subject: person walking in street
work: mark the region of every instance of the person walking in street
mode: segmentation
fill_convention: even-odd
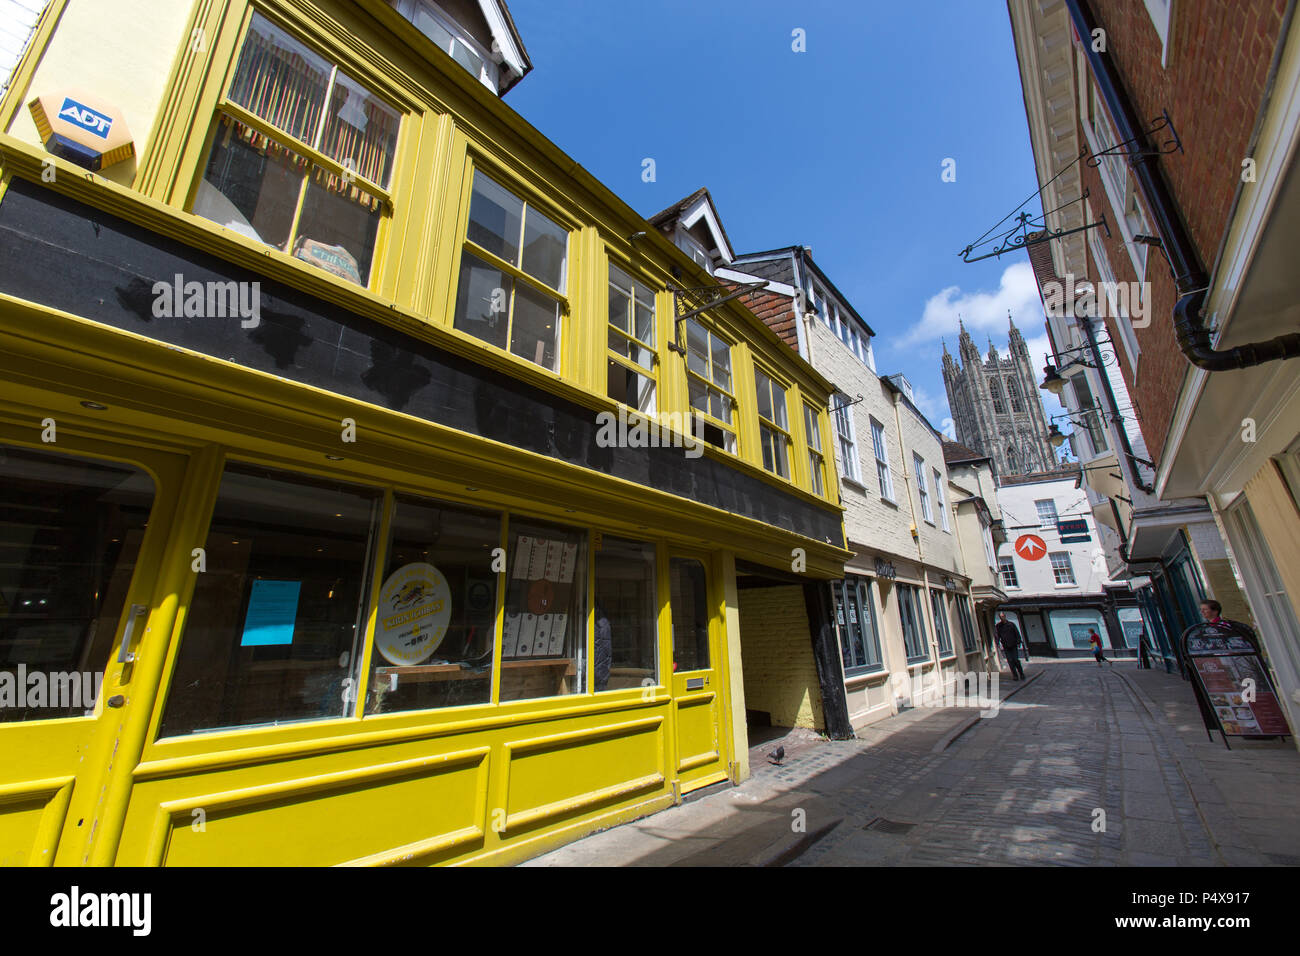
[[[1147,637],[1144,629],[1139,635],[1139,661],[1138,665],[1140,669],[1150,669],[1151,665],[1147,643]]]
[[[1092,646],[1094,651],[1094,656],[1099,666],[1103,663],[1112,664],[1114,663],[1104,656],[1103,651],[1102,641],[1095,628],[1090,630],[1089,635],[1089,642]]]
[[[1023,680],[1025,675],[1019,659],[1019,646],[1021,642],[1021,635],[1015,624],[1007,620],[1006,612],[1000,612],[998,623],[995,629],[996,636],[1007,658],[1012,675],[1014,680]]]

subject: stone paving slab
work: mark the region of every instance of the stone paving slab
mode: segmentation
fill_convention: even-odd
[[[1188,685],[1177,676],[1123,665],[1097,670],[1087,661],[1035,661],[1024,684],[1000,681],[1009,698],[995,718],[981,719],[969,708],[913,709],[865,730],[856,741],[829,741],[804,731],[751,748],[752,779],[633,823],[599,833],[523,864],[527,866],[602,865],[789,866],[936,865],[1188,866],[1295,865],[1300,862],[1299,755],[1290,743],[1226,749],[1218,739],[1208,741]],[[766,758],[779,742],[787,748],[781,767]]]

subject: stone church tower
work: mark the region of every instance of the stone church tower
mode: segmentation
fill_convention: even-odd
[[[1025,341],[1012,321],[1009,328],[1009,356],[1001,357],[990,342],[987,358],[982,358],[962,323],[959,344],[960,365],[943,347],[943,376],[959,443],[993,459],[1000,477],[1054,470],[1058,465],[1046,436],[1048,428],[1038,392],[1035,374]]]

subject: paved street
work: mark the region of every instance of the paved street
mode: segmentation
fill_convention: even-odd
[[[777,742],[765,742],[751,750],[753,777],[740,787],[723,789],[659,814],[579,841],[524,865],[1070,865],[1300,865],[1300,826],[1296,811],[1300,756],[1288,742],[1233,742],[1233,751],[1207,739],[1187,683],[1162,671],[1140,671],[1130,662],[1102,669],[1087,661],[1031,663],[1026,684],[1002,681],[1004,703],[998,716],[983,720],[970,708],[914,709],[862,732],[860,740],[833,742],[797,732],[785,737],[786,759],[778,768],[765,759]]]

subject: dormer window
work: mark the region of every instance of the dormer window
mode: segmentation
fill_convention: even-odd
[[[390,4],[436,45],[494,92],[499,92],[499,69],[488,50],[478,41],[473,38],[444,11],[431,0],[389,0]]]
[[[704,246],[683,230],[678,232],[678,246],[711,275],[714,271],[712,256],[705,250]]]

